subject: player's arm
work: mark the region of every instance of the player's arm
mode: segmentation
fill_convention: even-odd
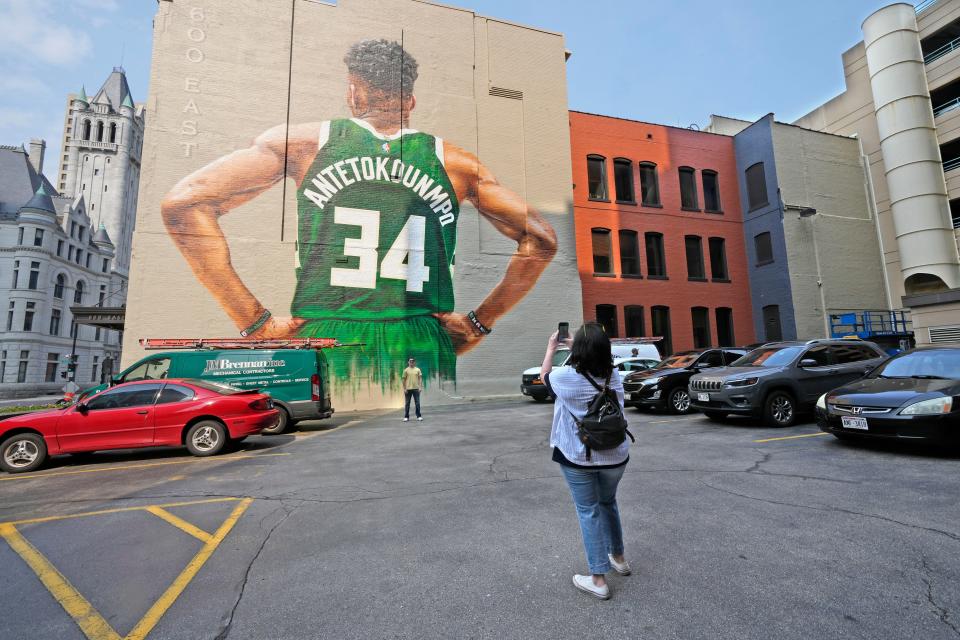
[[[289,129],[289,140],[286,126],[282,125],[269,130],[257,138],[251,146],[218,159],[181,180],[164,198],[161,204],[161,214],[170,235],[198,279],[220,303],[240,330],[248,328],[259,320],[266,310],[240,278],[232,265],[228,244],[218,221],[220,217],[264,192],[287,175],[300,180],[309,166],[310,158],[316,153],[320,124],[313,123]],[[292,333],[289,319],[271,318],[270,322],[256,333],[264,338]]]
[[[539,212],[523,200],[518,194],[499,183],[493,173],[471,153],[445,142],[445,167],[460,200],[467,200],[474,204],[480,213],[503,234],[517,243],[517,248],[510,260],[503,278],[474,310],[477,318],[485,327],[490,328],[531,290],[556,253],[557,243],[555,231]],[[470,321],[460,314],[448,314],[443,320],[460,353],[470,350],[482,337]]]

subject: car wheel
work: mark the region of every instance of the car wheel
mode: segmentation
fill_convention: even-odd
[[[9,437],[0,444],[0,468],[10,473],[20,473],[32,471],[40,467],[47,458],[47,447],[44,440],[40,435],[33,433],[21,433]]]
[[[286,409],[278,405],[276,407],[279,412],[279,420],[277,424],[273,426],[262,430],[260,434],[267,435],[277,435],[285,433],[292,428],[293,424],[289,414]]]
[[[715,421],[722,421],[726,419],[728,415],[726,412],[712,411],[703,411],[704,415],[710,420]]]
[[[202,420],[191,427],[188,431],[186,437],[186,446],[190,453],[196,456],[211,456],[221,452],[227,444],[228,438],[225,427],[219,422],[212,420]]]
[[[667,407],[670,412],[674,414],[680,414],[687,413],[690,409],[690,396],[688,390],[682,387],[677,387],[669,392],[667,399]]]
[[[531,396],[534,401],[538,403],[542,403],[546,402],[549,398],[549,396]]]
[[[767,424],[779,427],[789,427],[794,423],[796,416],[796,408],[794,399],[789,393],[782,391],[775,391],[768,396],[764,406],[764,419]]]

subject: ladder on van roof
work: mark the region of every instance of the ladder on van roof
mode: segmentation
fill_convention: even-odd
[[[276,339],[241,338],[142,338],[138,341],[142,347],[147,350],[206,349],[262,349],[266,350],[289,349],[311,349],[315,350],[351,346],[363,346],[364,343],[344,344],[333,338],[298,338]]]

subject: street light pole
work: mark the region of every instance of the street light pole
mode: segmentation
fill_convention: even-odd
[[[801,219],[806,218],[810,218],[810,229],[813,243],[817,280],[824,326],[824,338],[831,338],[830,325],[826,305],[817,241],[816,226],[814,222],[814,218],[817,214],[817,209],[810,207],[797,207]]]

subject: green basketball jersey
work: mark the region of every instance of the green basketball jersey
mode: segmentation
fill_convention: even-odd
[[[443,140],[427,134],[403,129],[400,135],[390,137],[377,133],[370,124],[358,119],[342,119],[322,123],[318,153],[297,192],[298,210],[297,286],[291,310],[295,317],[370,320],[390,320],[453,311],[454,303],[452,276],[456,246],[459,203],[443,164]]]

